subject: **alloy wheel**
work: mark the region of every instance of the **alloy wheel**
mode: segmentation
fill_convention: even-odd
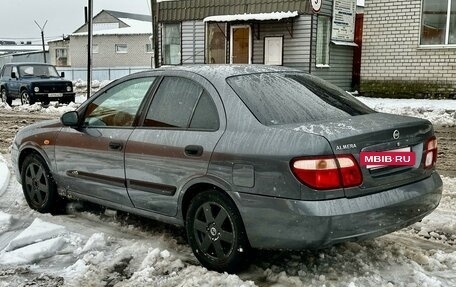
[[[46,175],[46,173],[43,166],[36,162],[31,162],[27,167],[25,171],[25,189],[27,193],[31,203],[34,207],[39,208],[43,206],[48,200],[50,191],[50,186],[49,179]]]
[[[235,231],[233,221],[229,214],[223,206],[215,202],[206,202],[197,209],[194,224],[194,234],[201,251],[207,255],[207,256],[217,260],[223,260],[229,257],[232,252],[235,245]]]
[[[21,95],[21,100],[23,105],[28,104],[30,104],[30,96],[28,92],[27,91],[23,91]]]

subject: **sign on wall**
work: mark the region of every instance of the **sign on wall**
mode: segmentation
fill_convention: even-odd
[[[320,11],[322,4],[322,0],[311,0],[311,4],[313,12],[318,13]]]
[[[356,8],[357,0],[334,0],[334,4],[333,17],[332,27],[331,40],[335,41],[354,42],[355,23],[356,13]]]

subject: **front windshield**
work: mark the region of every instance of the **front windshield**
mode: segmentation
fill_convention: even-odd
[[[54,66],[48,65],[36,65],[30,64],[32,65],[23,65],[19,66],[19,73],[21,77],[28,77],[26,76],[33,77],[59,77],[59,76]]]

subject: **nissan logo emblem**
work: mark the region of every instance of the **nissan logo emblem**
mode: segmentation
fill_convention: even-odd
[[[395,139],[399,139],[400,136],[400,132],[397,130],[396,129],[393,133],[393,138]]]

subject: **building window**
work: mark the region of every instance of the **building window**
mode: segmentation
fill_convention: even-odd
[[[317,67],[325,67],[329,66],[329,60],[330,28],[330,17],[324,16],[318,16],[317,32],[316,55],[316,63]]]
[[[146,53],[153,53],[153,48],[152,44],[146,44],[145,47]]]
[[[97,44],[93,44],[92,47],[92,54],[98,54],[99,52],[99,45]],[[87,44],[86,47],[86,51],[88,47],[88,46]]]
[[[456,44],[456,0],[423,0],[422,11],[421,38],[420,45],[447,45]]]
[[[207,44],[206,51],[207,51],[206,56],[206,63],[211,64],[226,64],[226,24],[218,23],[208,23],[206,33],[206,46]]]
[[[179,23],[174,23],[172,24],[164,24],[163,27],[162,52],[163,50],[163,63],[166,65],[176,65],[181,64],[181,28]]]
[[[68,53],[67,48],[56,48],[55,51],[55,62],[56,66],[67,66],[68,64]]]
[[[115,52],[119,54],[123,54],[128,53],[128,48],[127,44],[116,44],[115,47]]]

